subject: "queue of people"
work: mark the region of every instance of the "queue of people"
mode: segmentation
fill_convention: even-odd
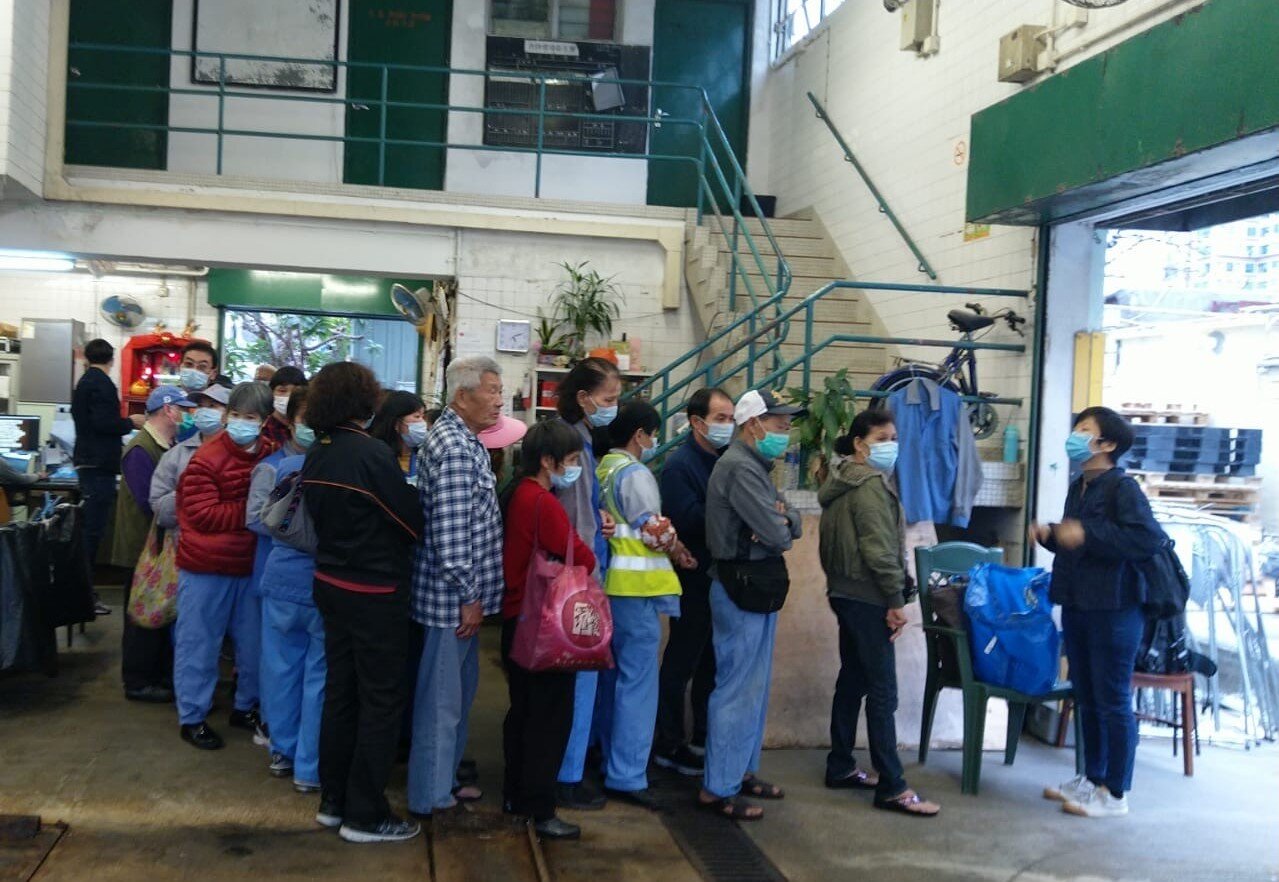
[[[222,384],[215,349],[194,343],[183,357],[182,388],[158,388],[148,399],[140,431],[121,452],[115,559],[127,566],[151,528],[176,533],[177,617],[171,631],[126,625],[123,679],[128,699],[176,703],[182,740],[204,750],[225,744],[209,720],[224,640],[234,646],[235,688],[229,723],[269,749],[268,771],[320,800],[315,820],[353,842],[399,841],[415,837],[424,819],[484,795],[463,757],[480,676],[479,632],[486,616],[501,618],[500,652],[511,703],[503,725],[503,808],[529,818],[541,837],[572,839],[582,832],[557,810],[593,810],[614,799],[657,810],[648,779],[649,761],[700,781],[699,805],[733,820],[758,820],[765,812],[755,800],[783,800],[785,791],[759,777],[777,618],[791,585],[785,558],[803,526],[770,475],[803,411],[762,389],[733,400],[720,389],[700,389],[687,403],[688,437],[669,455],[659,479],[649,467],[663,428],[659,413],[643,400],[621,401],[620,374],[610,362],[590,357],[568,371],[559,387],[558,416],[527,430],[507,483],[493,454],[518,440],[526,428],[502,416],[502,369],[489,357],[456,358],[446,369],[447,407],[431,413],[414,394],[382,390],[371,370],[355,363],[330,363],[311,378],[286,365],[264,383]],[[859,414],[837,448],[842,457],[821,489],[820,555],[839,638],[841,669],[834,689],[826,787],[874,791],[873,806],[921,818],[941,810],[907,786],[897,752],[894,643],[906,627],[907,584],[902,508],[892,478],[897,450],[894,416],[883,409]],[[512,659],[531,562],[539,552],[583,568],[609,598],[614,666],[607,671],[531,670]],[[1095,817],[1115,809],[1131,779],[1131,738],[1107,670],[1082,678],[1092,692],[1080,701],[1090,753],[1105,755],[1053,798],[1083,800]],[[101,505],[112,455],[127,421],[107,417],[110,348],[89,347],[100,374],[85,391],[86,420],[106,441],[83,435],[87,501]],[[1130,639],[1129,621],[1071,587],[1068,651],[1086,673],[1107,647],[1092,647],[1092,618]],[[1103,413],[1082,424],[1097,482],[1104,484],[1125,436]],[[282,494],[296,493],[314,536],[312,547],[291,544],[265,524],[265,512]],[[399,746],[408,742],[408,818],[397,817],[384,795]],[[1034,538],[1064,552],[1059,565],[1076,570],[1077,520],[1036,530]],[[871,768],[858,765],[852,744],[864,701]],[[1144,522],[1129,537],[1135,545],[1158,541]],[[662,654],[663,617],[670,637]]]

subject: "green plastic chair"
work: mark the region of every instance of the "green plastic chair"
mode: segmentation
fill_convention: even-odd
[[[1027,710],[1031,705],[1071,698],[1070,683],[1060,683],[1050,692],[1043,695],[1030,695],[977,680],[973,673],[967,631],[945,626],[936,620],[929,594],[930,580],[934,574],[949,576],[966,574],[978,563],[1003,563],[1003,550],[964,542],[949,542],[915,550],[916,567],[927,652],[927,667],[918,762],[926,762],[938,695],[943,688],[957,688],[962,691],[964,724],[961,792],[974,795],[978,793],[987,705],[990,698],[1004,699],[1008,705],[1008,720],[1004,759],[1006,765],[1013,764]],[[1076,774],[1083,772],[1082,740],[1078,717],[1075,713]],[[943,669],[947,647],[952,649],[957,660],[958,672]]]

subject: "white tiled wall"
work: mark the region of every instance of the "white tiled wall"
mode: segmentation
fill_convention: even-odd
[[[46,73],[49,21],[49,0],[3,0],[0,4],[0,174],[7,175],[37,195],[42,192],[45,144]]]

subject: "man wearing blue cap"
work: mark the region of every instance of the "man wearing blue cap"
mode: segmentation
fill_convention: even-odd
[[[126,580],[126,611],[123,639],[122,674],[126,698],[137,701],[167,703],[172,701],[172,644],[170,628],[141,628],[127,615],[128,593],[132,585],[135,568],[153,518],[149,497],[152,476],[161,457],[172,445],[180,430],[194,424],[191,412],[197,405],[180,388],[163,386],[153,390],[147,398],[145,423],[124,449],[121,461],[122,479],[116,503],[116,518],[111,562],[129,570]]]

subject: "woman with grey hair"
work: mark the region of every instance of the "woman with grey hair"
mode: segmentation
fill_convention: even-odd
[[[266,744],[266,728],[259,715],[260,600],[253,586],[257,536],[247,528],[246,509],[252,470],[261,459],[273,451],[271,443],[260,437],[263,424],[272,411],[272,395],[263,383],[241,383],[229,393],[224,430],[201,445],[182,474],[178,487],[178,619],[174,629],[174,685],[182,739],[198,748],[212,751],[223,747],[223,740],[206,722],[217,680],[219,654],[224,636],[230,635],[235,646],[238,679],[229,725],[250,731],[258,744]]]

